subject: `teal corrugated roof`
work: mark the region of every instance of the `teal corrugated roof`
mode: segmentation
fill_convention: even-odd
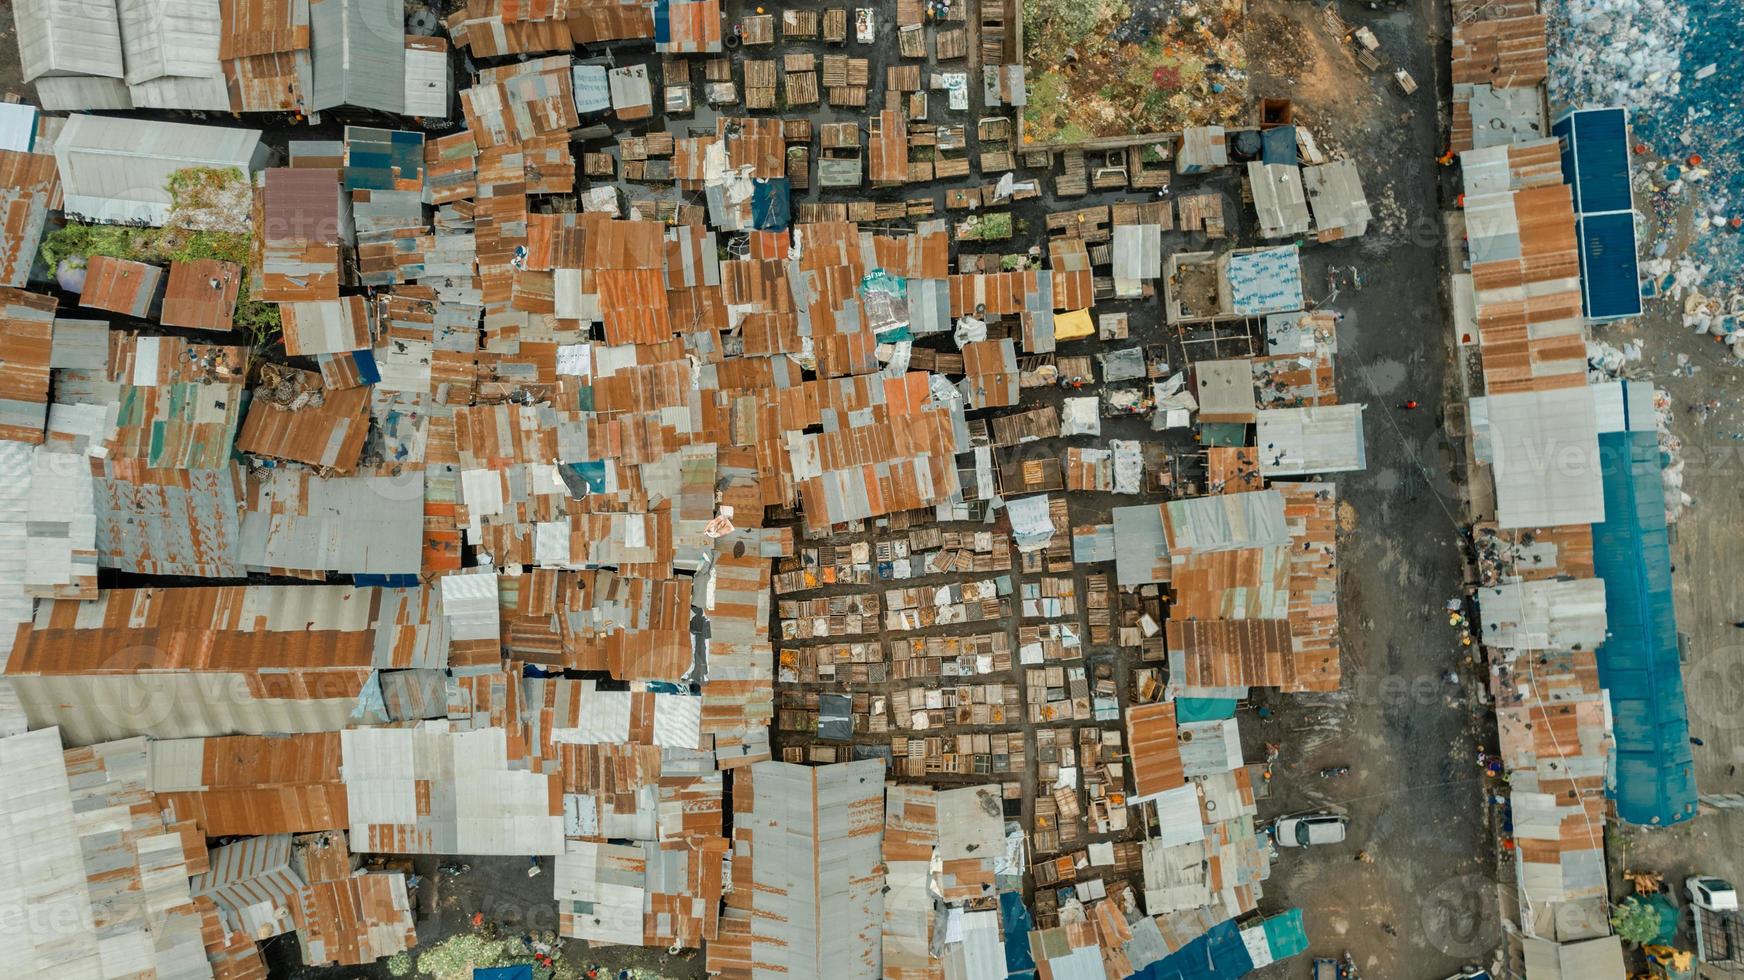
[[[1595,569],[1606,585],[1607,638],[1597,652],[1601,683],[1609,693],[1614,716],[1615,778],[1611,789],[1621,820],[1637,825],[1664,825],[1690,819],[1697,806],[1671,584],[1669,534],[1664,509],[1660,453],[1654,431],[1604,433],[1599,436],[1606,521],[1593,525]]]
[[[1265,920],[1263,926],[1269,950],[1274,961],[1285,959],[1306,951],[1309,945],[1301,909],[1295,908]]]

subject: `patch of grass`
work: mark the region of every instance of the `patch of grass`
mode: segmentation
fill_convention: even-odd
[[[238,265],[244,271],[234,318],[235,326],[248,333],[258,346],[268,344],[281,328],[279,305],[251,299],[252,284],[247,273],[253,237],[249,233],[193,230],[182,228],[147,228],[113,225],[70,223],[44,237],[39,251],[44,263],[52,272],[65,258],[82,262],[96,255],[160,265],[174,262],[213,259]],[[247,179],[237,168],[189,168],[172,173],[167,186],[172,198],[172,210],[185,207],[203,208],[210,197],[232,190],[235,181]]]

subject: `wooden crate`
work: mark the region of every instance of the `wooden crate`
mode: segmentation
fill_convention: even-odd
[[[816,105],[819,97],[817,77],[816,72],[803,72],[791,73],[785,76],[787,105],[794,107]]]
[[[829,8],[823,13],[822,30],[823,39],[826,43],[839,44],[845,43],[847,35],[848,13],[846,8]]]
[[[903,26],[898,33],[900,56],[904,58],[921,59],[926,57],[925,28],[920,25]]]
[[[766,14],[754,14],[745,17],[740,21],[742,25],[741,42],[748,46],[773,44],[775,39],[774,16]]]
[[[802,10],[790,9],[783,12],[782,19],[782,35],[784,40],[801,40],[816,39],[819,31],[819,16],[815,10]]]

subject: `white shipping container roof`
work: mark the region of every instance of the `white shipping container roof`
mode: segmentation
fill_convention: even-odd
[[[92,220],[118,223],[138,220],[159,227],[167,217],[172,202],[167,187],[171,174],[190,167],[234,167],[248,175],[262,154],[260,130],[163,122],[151,120],[73,115],[56,142],[55,152],[65,196],[65,213]]]

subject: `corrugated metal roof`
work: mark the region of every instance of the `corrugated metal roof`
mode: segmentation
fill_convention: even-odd
[[[1193,554],[1288,544],[1289,536],[1284,519],[1284,507],[1282,495],[1276,489],[1181,499],[1163,503],[1163,519],[1170,553],[1177,560]]]
[[[362,474],[355,476],[322,478],[307,468],[291,465],[251,470],[242,526],[240,560],[252,570],[327,571],[355,574],[416,574],[421,570],[424,473],[416,471],[399,476]]]
[[[241,266],[214,259],[177,261],[171,264],[159,321],[164,325],[224,331],[231,330],[242,277]]]
[[[399,0],[310,0],[309,13],[313,82],[309,94],[309,107],[315,111],[347,106],[400,114],[405,108],[406,51],[404,27],[405,12]]]
[[[1314,218],[1315,228],[1322,240],[1357,236],[1364,233],[1372,216],[1355,163],[1347,158],[1323,165],[1303,167],[1302,174]]]
[[[277,379],[258,389],[236,440],[237,451],[299,462],[343,474],[356,467],[368,432],[370,388],[333,389],[324,388],[318,373],[284,369]]]
[[[565,851],[560,775],[511,770],[505,730],[497,727],[459,733],[426,726],[418,729],[353,729],[341,733],[353,849],[360,852],[451,854],[556,855]]]
[[[291,911],[305,966],[364,965],[405,950],[418,943],[403,873],[366,873],[338,880],[315,883],[296,892]]]
[[[49,210],[57,205],[60,196],[58,173],[54,157],[49,154],[0,150],[0,286],[22,287],[27,284],[31,266],[35,263]]]
[[[1508,528],[1597,523],[1606,517],[1606,501],[1601,479],[1597,419],[1592,394],[1584,386],[1544,391],[1511,392],[1483,398],[1490,455],[1496,486],[1496,519],[1499,527]]]
[[[10,288],[0,288],[0,439],[33,444],[42,443],[48,412],[47,406],[53,346],[54,312],[59,302],[54,298]]]
[[[880,867],[884,808],[883,761],[868,760],[813,768],[777,762],[761,762],[740,771],[735,787],[734,886],[750,888],[750,976],[756,980],[799,975],[870,979],[880,975],[879,939],[882,910]]]
[[[1269,478],[1352,471],[1366,469],[1366,455],[1361,403],[1325,406],[1267,409],[1256,414],[1256,437],[1259,471]]]
[[[164,269],[154,265],[100,255],[89,257],[84,288],[80,296],[80,307],[120,313],[139,319],[148,319],[157,305],[164,278]]]
[[[28,0],[13,5],[23,78],[27,83],[45,74],[85,75],[117,79],[123,78],[124,65],[118,13],[114,2],[107,0],[91,3],[84,0]]]
[[[65,975],[102,976],[94,918],[59,732],[52,727],[0,739],[0,763],[8,774],[9,789],[0,805],[0,871],[0,894],[15,908],[32,910],[32,916],[14,916],[2,925],[11,963],[24,975],[41,976]]]

